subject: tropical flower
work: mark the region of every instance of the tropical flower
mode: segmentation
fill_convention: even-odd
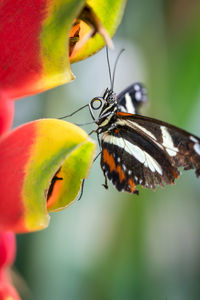
[[[11,130],[14,113],[14,100],[29,95],[38,93],[73,80],[74,76],[71,71],[70,63],[83,59],[96,52],[106,44],[112,46],[111,40],[109,36],[113,35],[120,21],[125,4],[124,0],[101,1],[95,0],[86,1],[80,0],[71,1],[61,0],[39,0],[25,1],[1,0],[0,17],[1,21],[0,32],[1,45],[0,50],[0,160],[1,163],[0,176],[1,197],[0,202],[0,299],[20,299],[10,280],[9,269],[15,259],[15,233],[29,232],[47,228],[49,221],[49,212],[63,209],[72,203],[78,194],[83,178],[87,177],[92,163],[95,151],[95,144],[82,129],[70,123],[54,119],[43,119],[24,124],[15,129]]]

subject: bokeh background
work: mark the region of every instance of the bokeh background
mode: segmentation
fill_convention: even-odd
[[[107,192],[102,186],[104,180],[98,159],[93,166],[89,177],[86,181],[83,198],[62,212],[51,214],[51,221],[48,229],[35,233],[18,236],[18,251],[15,269],[25,281],[16,276],[16,282],[24,300],[66,300],[123,300],[193,300],[200,299],[200,180],[196,178],[193,171],[187,171],[179,178],[174,186],[159,188],[155,191],[140,189],[140,196],[117,192],[111,184]],[[127,49],[120,59],[116,74],[115,89],[118,93],[132,82],[141,81],[145,83],[149,94],[149,103],[143,108],[143,114],[167,121],[200,136],[200,2],[196,0],[150,0],[129,0],[125,12],[123,20],[114,38],[115,50],[109,53],[112,65],[121,47]],[[100,96],[109,83],[105,49],[92,57],[71,67],[77,79],[73,82],[27,99],[17,100],[15,126],[25,122],[43,117],[57,118],[69,113],[87,103],[95,96]],[[82,123],[90,121],[88,110],[84,110],[69,121]],[[86,125],[85,130],[90,131],[91,127]]]

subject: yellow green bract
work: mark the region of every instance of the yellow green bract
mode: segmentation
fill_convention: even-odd
[[[104,27],[110,35],[112,37],[121,21],[123,14],[126,2],[126,0],[108,0],[104,1],[100,0],[86,0],[87,3],[94,11]],[[96,34],[93,38],[90,38],[82,48],[76,53],[74,57],[72,57],[71,62],[75,62],[84,59],[89,56],[93,54],[102,48],[105,44],[105,42],[103,38],[100,34]]]
[[[50,2],[49,9],[47,13],[47,17],[44,21],[42,31],[40,37],[42,47],[41,49],[41,53],[43,64],[43,79],[40,84],[46,89],[66,83],[74,79],[74,76],[71,71],[68,52],[69,52],[68,38],[71,28],[73,21],[77,16],[84,5],[86,1],[82,0],[54,0]]]
[[[22,196],[24,200],[26,211],[25,215],[26,221],[26,226],[28,231],[38,230],[44,228],[48,225],[49,219],[48,211],[63,209],[74,201],[80,189],[82,179],[87,177],[93,160],[95,149],[95,144],[82,129],[70,123],[64,121],[51,119],[46,119],[33,122],[36,127],[36,139],[32,146],[30,153],[30,159],[26,166],[25,173],[26,173]],[[48,191],[52,183],[52,179],[59,170],[62,175],[58,174],[62,179],[55,182],[55,191],[53,188],[52,195],[54,194],[54,200],[47,210],[47,197]],[[58,183],[60,188],[56,190],[56,184]]]

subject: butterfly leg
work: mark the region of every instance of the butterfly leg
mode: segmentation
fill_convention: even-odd
[[[93,133],[97,131],[93,130],[88,134],[89,136]]]
[[[108,189],[107,178],[107,177],[104,172],[105,182],[106,183],[102,184],[105,188],[106,189]]]
[[[98,157],[99,157],[102,152],[101,150],[96,156],[93,161],[93,164],[95,162]]]
[[[85,179],[83,179],[81,187],[81,190],[79,196],[77,200],[78,201],[82,198],[83,194],[84,187]]]
[[[83,194],[84,187],[85,179],[83,179],[81,187],[81,189],[79,197],[77,200],[78,201],[82,198]],[[94,159],[93,162],[94,163],[101,153],[102,152],[99,152]]]
[[[101,145],[100,141],[99,134],[97,134],[97,138],[99,146],[100,150],[101,149]]]

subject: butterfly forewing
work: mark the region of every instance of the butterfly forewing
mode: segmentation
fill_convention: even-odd
[[[185,170],[190,169],[196,169],[196,175],[200,177],[200,139],[184,130],[177,127],[161,121],[154,119],[142,116],[136,116],[136,115],[128,119],[125,115],[123,118],[127,120],[130,126],[137,127],[141,134],[148,135],[152,142],[154,142],[160,146],[160,149],[163,149],[167,154],[170,159],[171,163],[177,167],[184,167]]]
[[[118,112],[117,115],[118,117],[115,122],[115,128],[105,133],[102,137],[102,149],[101,166],[105,175],[110,179],[118,190],[122,190],[133,193],[138,193],[134,186],[139,184],[145,187],[149,187],[154,189],[157,185],[172,184],[179,175],[178,167],[184,167],[184,169],[196,169],[196,175],[200,176],[200,139],[190,134],[185,131],[161,121],[141,116]]]
[[[145,87],[140,83],[134,83],[121,92],[117,97],[118,107],[118,111],[131,113],[134,114],[138,114],[140,108],[143,103],[147,102],[147,95]]]

